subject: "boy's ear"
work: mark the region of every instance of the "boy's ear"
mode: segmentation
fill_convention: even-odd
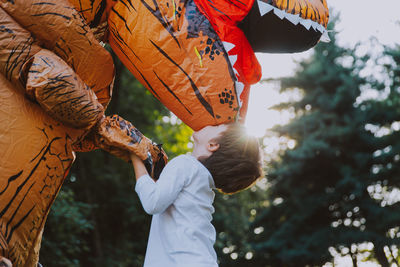
[[[214,152],[219,149],[220,145],[216,140],[213,139],[209,141],[207,145],[207,147],[208,151],[213,152]]]

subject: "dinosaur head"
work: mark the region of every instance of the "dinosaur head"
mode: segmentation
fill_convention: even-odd
[[[162,103],[179,118],[192,129],[197,130],[209,125],[217,125],[238,120],[243,122],[246,116],[250,86],[261,79],[261,67],[254,52],[288,53],[304,51],[315,45],[319,40],[327,39],[326,28],[329,16],[326,0],[156,0],[138,0],[124,1],[102,0],[71,0],[93,30],[106,20],[108,24],[107,39],[113,51],[138,80]]]

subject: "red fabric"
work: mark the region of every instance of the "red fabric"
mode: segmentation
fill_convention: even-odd
[[[242,119],[243,119],[246,113],[250,85],[258,82],[261,78],[261,67],[255,56],[254,52],[247,39],[241,29],[237,27],[237,24],[244,19],[252,7],[254,0],[194,0],[199,9],[208,19],[221,40],[236,45],[228,53],[228,55],[237,55],[237,60],[233,67],[237,72],[238,81],[243,83],[245,87],[240,97],[242,104],[240,112]]]

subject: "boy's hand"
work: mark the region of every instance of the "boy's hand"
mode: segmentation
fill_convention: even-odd
[[[148,176],[148,173],[145,166],[143,162],[136,154],[132,153],[130,153],[130,157],[133,167],[134,167],[135,175],[136,180],[137,180],[142,176],[147,174]]]
[[[157,179],[167,162],[168,158],[161,146],[153,142],[145,136],[129,122],[117,115],[113,115],[112,117],[105,117],[93,130],[94,141],[95,145],[108,152],[128,162],[130,161],[130,154],[134,153],[137,156],[144,162],[150,176]]]
[[[132,153],[130,153],[130,158],[132,163],[134,164],[136,162],[141,161],[141,160],[136,154]]]

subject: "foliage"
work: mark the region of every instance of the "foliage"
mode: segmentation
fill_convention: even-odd
[[[57,199],[52,208],[51,216],[48,218],[45,230],[45,234],[43,239],[41,251],[41,263],[46,266],[54,266],[55,261],[58,266],[79,266],[79,256],[80,256],[89,251],[89,244],[83,237],[89,233],[93,228],[93,222],[89,220],[89,215],[94,206],[82,202],[76,201],[73,191],[66,187],[64,190],[60,192]],[[52,238],[56,235],[56,239]]]
[[[259,210],[263,202],[261,200],[266,198],[267,192],[257,186],[251,187],[251,189],[237,193],[233,195],[224,195],[217,192],[214,204],[215,208],[213,223],[217,232],[217,238],[215,247],[218,257],[220,267],[241,266],[251,266],[251,262],[254,252],[251,242],[252,235],[255,231],[250,228],[250,224],[254,219],[256,215],[256,211]]]
[[[345,49],[338,46],[334,34],[330,43],[318,45],[310,59],[300,63],[296,75],[281,80],[282,91],[302,89],[304,97],[299,101],[281,104],[277,108],[281,109],[292,107],[297,117],[287,125],[275,128],[276,132],[296,141],[296,147],[283,152],[278,160],[272,163],[268,178],[272,185],[268,195],[271,205],[259,211],[251,229],[263,228],[263,232],[254,237],[253,246],[255,256],[252,262],[255,266],[320,266],[328,261],[332,261],[331,249],[350,255],[356,267],[357,247],[353,245],[370,242],[374,245],[374,256],[382,266],[389,266],[383,247],[399,243],[400,239],[388,236],[388,231],[397,226],[400,219],[399,204],[385,205],[378,199],[371,197],[370,191],[377,184],[390,184],[389,180],[398,182],[398,178],[390,176],[384,178],[373,171],[378,159],[373,153],[381,149],[383,140],[369,131],[367,125],[373,114],[380,114],[387,111],[369,103],[370,109],[355,102],[370,79],[360,75],[369,57],[357,57],[354,49]],[[380,104],[392,102],[392,97]],[[389,162],[385,158],[384,167]]]
[[[376,146],[374,153],[374,164],[372,168],[373,177],[375,181],[369,189],[370,195],[384,207],[390,208],[392,214],[383,215],[385,220],[375,217],[377,214],[369,213],[370,220],[367,219],[367,227],[381,234],[382,237],[386,235],[389,241],[385,242],[381,238],[379,246],[382,247],[386,245],[390,260],[398,265],[399,263],[399,254],[396,258],[393,253],[393,248],[397,249],[400,243],[399,222],[397,215],[400,210],[400,199],[398,195],[400,184],[400,146],[398,142],[400,135],[400,111],[399,107],[400,101],[400,46],[392,48],[386,46],[383,55],[378,58],[377,66],[382,66],[381,77],[371,79],[370,83],[382,93],[387,95],[382,99],[371,99],[362,103],[360,107],[367,114],[368,129],[377,137]],[[378,259],[387,256],[384,254],[379,255],[375,249],[375,255]]]

